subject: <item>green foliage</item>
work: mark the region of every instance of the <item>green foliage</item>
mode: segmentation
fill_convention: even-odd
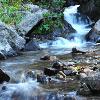
[[[59,8],[63,8],[64,5],[66,1],[64,0],[38,0],[37,4],[42,7],[45,8],[45,7],[51,9],[49,8],[53,9],[52,8],[54,9]]]
[[[62,28],[63,27],[62,20],[63,14],[61,13],[57,14],[59,13],[46,13],[45,15],[44,13],[44,18],[42,24],[40,26],[36,27],[36,28],[33,33],[36,34],[46,34],[51,32],[55,29],[58,28]]]
[[[57,28],[62,28],[63,26],[63,8],[65,1],[66,0],[40,0],[35,4],[38,4],[40,7],[48,9],[50,12],[45,14],[44,13],[44,18],[42,23],[37,27],[35,28],[33,34],[47,34],[53,32],[53,30],[55,30]]]
[[[18,12],[21,11],[22,5],[23,0],[0,0],[0,5],[1,3],[0,7],[1,5],[0,10],[0,20],[6,23],[7,24],[18,24],[21,20],[23,16],[21,13]],[[25,6],[24,9],[25,10],[26,10]]]

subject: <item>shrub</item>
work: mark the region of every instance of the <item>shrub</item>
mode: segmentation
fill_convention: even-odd
[[[1,5],[0,10],[0,20],[6,23],[7,24],[18,24],[21,20],[23,18],[23,14],[19,13],[20,9],[21,11],[22,5],[23,0],[0,0]],[[27,8],[23,7],[24,10],[27,10],[25,9]]]
[[[37,26],[33,32],[35,34],[46,34],[51,32],[55,29],[58,28],[62,28],[63,26],[62,20],[63,14],[61,13],[57,14],[59,13],[55,13],[51,12],[53,13],[48,13],[44,14],[44,18],[42,24],[41,23],[38,27]]]
[[[36,4],[43,8],[45,8],[49,10],[51,12],[44,14],[44,18],[42,23],[37,27],[34,29],[33,34],[45,34],[50,33],[54,31],[54,29],[58,28],[62,28],[63,26],[63,8],[65,1],[66,0],[39,0]]]

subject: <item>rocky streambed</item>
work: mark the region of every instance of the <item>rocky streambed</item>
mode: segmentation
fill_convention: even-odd
[[[100,65],[100,45],[99,45],[88,48],[84,48],[85,54],[79,53],[80,54],[74,53],[74,56],[71,52],[67,54],[66,53],[64,54],[55,55],[55,53],[50,54],[49,50],[45,50],[28,52],[22,52],[20,56],[16,57],[10,58],[7,60],[1,61],[0,64],[2,70],[9,75],[10,79],[10,81],[5,83],[5,81],[0,87],[0,99],[3,100],[90,100],[98,100],[100,99],[99,96],[98,97],[96,93],[94,96],[90,93],[91,91],[84,86],[84,87],[82,87],[83,85],[82,84],[88,82],[89,84],[89,81],[80,81],[85,78],[83,74],[83,77],[80,73],[82,72],[75,74],[67,74],[69,73],[68,68],[70,67],[77,68],[76,71],[78,71],[78,68],[91,69],[96,67],[99,70],[96,72],[100,73],[99,71]],[[52,74],[52,72],[50,69],[50,75],[49,75],[44,72],[44,68],[45,68],[49,69],[53,67],[56,62],[60,62],[60,67],[63,64],[66,69],[66,80],[65,77],[64,78],[62,74]],[[95,89],[99,89],[99,83],[95,83],[94,87]],[[42,58],[46,55],[51,55],[45,59]],[[90,73],[89,69],[86,73]],[[99,80],[99,75],[97,80],[98,82]],[[97,81],[93,80],[91,82],[95,81],[95,82]],[[95,73],[95,71],[92,72]],[[92,83],[91,87],[93,85]],[[78,90],[81,89],[81,91]],[[79,77],[80,75],[80,79]]]
[[[99,19],[92,29],[92,27],[94,23],[86,16],[81,14],[77,12],[79,5],[71,6],[65,9],[64,14],[65,25],[63,30],[64,32],[63,31],[64,38],[58,28],[58,30],[54,32],[52,40],[44,40],[49,38],[46,36],[43,38],[44,42],[36,39],[31,39],[31,38],[26,36],[30,35],[30,33],[36,24],[43,19],[43,14],[47,13],[49,11],[44,9],[43,9],[38,6],[30,4],[28,4],[27,6],[31,9],[27,12],[22,12],[26,14],[24,18],[18,26],[13,26],[13,27],[6,25],[2,22],[0,22],[0,27],[1,33],[0,38],[0,59],[2,59],[0,62],[0,100],[99,100],[100,98],[99,93],[100,95],[100,86],[99,88],[100,80],[100,46],[99,42],[100,38],[100,28],[99,30],[100,24],[100,23]],[[28,38],[29,38],[28,43],[26,43]],[[32,37],[32,38],[36,38],[38,36],[34,37],[36,36]],[[74,2],[78,2],[77,0]],[[18,51],[23,50],[20,52]],[[6,58],[9,57],[9,59]],[[14,56],[16,57],[11,57]]]

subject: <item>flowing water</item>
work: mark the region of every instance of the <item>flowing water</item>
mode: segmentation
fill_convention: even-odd
[[[40,47],[43,48],[55,48],[53,49],[57,48],[55,49],[64,48],[68,48],[66,49],[76,47],[83,47],[87,45],[85,44],[88,44],[85,40],[84,38],[86,34],[90,31],[91,28],[86,27],[88,26],[92,23],[90,19],[86,16],[84,16],[79,13],[77,13],[77,7],[78,9],[79,5],[74,5],[76,6],[71,6],[65,9],[64,14],[64,18],[68,23],[72,25],[72,26],[76,31],[76,33],[71,33],[71,35],[69,35],[69,39],[61,37],[57,37],[55,41],[51,41],[50,43],[44,43],[40,44]]]
[[[34,76],[34,79],[26,77],[26,73],[31,70],[34,75],[43,73],[43,68],[46,67],[51,67],[53,63],[53,61],[42,61],[41,62],[40,57],[46,54],[52,55],[56,55],[60,60],[64,62],[76,63],[79,65],[84,66],[95,66],[96,62],[100,67],[100,50],[99,45],[90,47],[91,48],[87,48],[86,44],[89,44],[85,41],[84,37],[86,33],[90,30],[90,28],[86,28],[91,22],[88,17],[83,17],[79,14],[77,12],[77,7],[79,7],[79,5],[75,5],[77,6],[72,6],[68,8],[66,8],[64,12],[65,20],[69,22],[76,31],[76,33],[74,33],[71,35],[70,36],[70,40],[60,37],[58,37],[55,41],[51,41],[48,43],[44,43],[40,44],[41,49],[42,48],[47,48],[45,49],[40,51],[22,52],[19,56],[11,58],[8,59],[0,62],[0,68],[4,70],[11,78],[10,82],[8,83],[3,83],[0,87],[0,100],[100,100],[100,98],[98,97],[86,97],[78,96],[77,97],[76,92],[79,82],[73,77],[68,77],[66,81],[59,80],[55,79],[52,79],[54,83],[55,84],[41,84],[37,82],[36,76]],[[85,47],[85,49],[87,52],[87,54],[85,55],[79,55],[73,58],[71,54],[69,54],[72,47],[81,47],[81,48]]]

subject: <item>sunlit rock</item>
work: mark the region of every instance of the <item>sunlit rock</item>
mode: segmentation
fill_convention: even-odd
[[[45,9],[40,8],[36,5],[30,4],[25,5],[29,8],[30,8],[30,11],[24,12],[27,14],[25,16],[17,27],[18,29],[21,33],[22,34],[24,35],[28,33],[42,18],[43,20],[43,14],[46,14],[44,13],[49,12]]]
[[[2,22],[0,22],[0,50],[3,54],[7,56],[11,56],[16,54],[16,50],[17,51],[23,48],[24,48],[25,40],[25,39],[20,36],[19,35],[16,31],[16,30],[9,26],[8,26]]]

